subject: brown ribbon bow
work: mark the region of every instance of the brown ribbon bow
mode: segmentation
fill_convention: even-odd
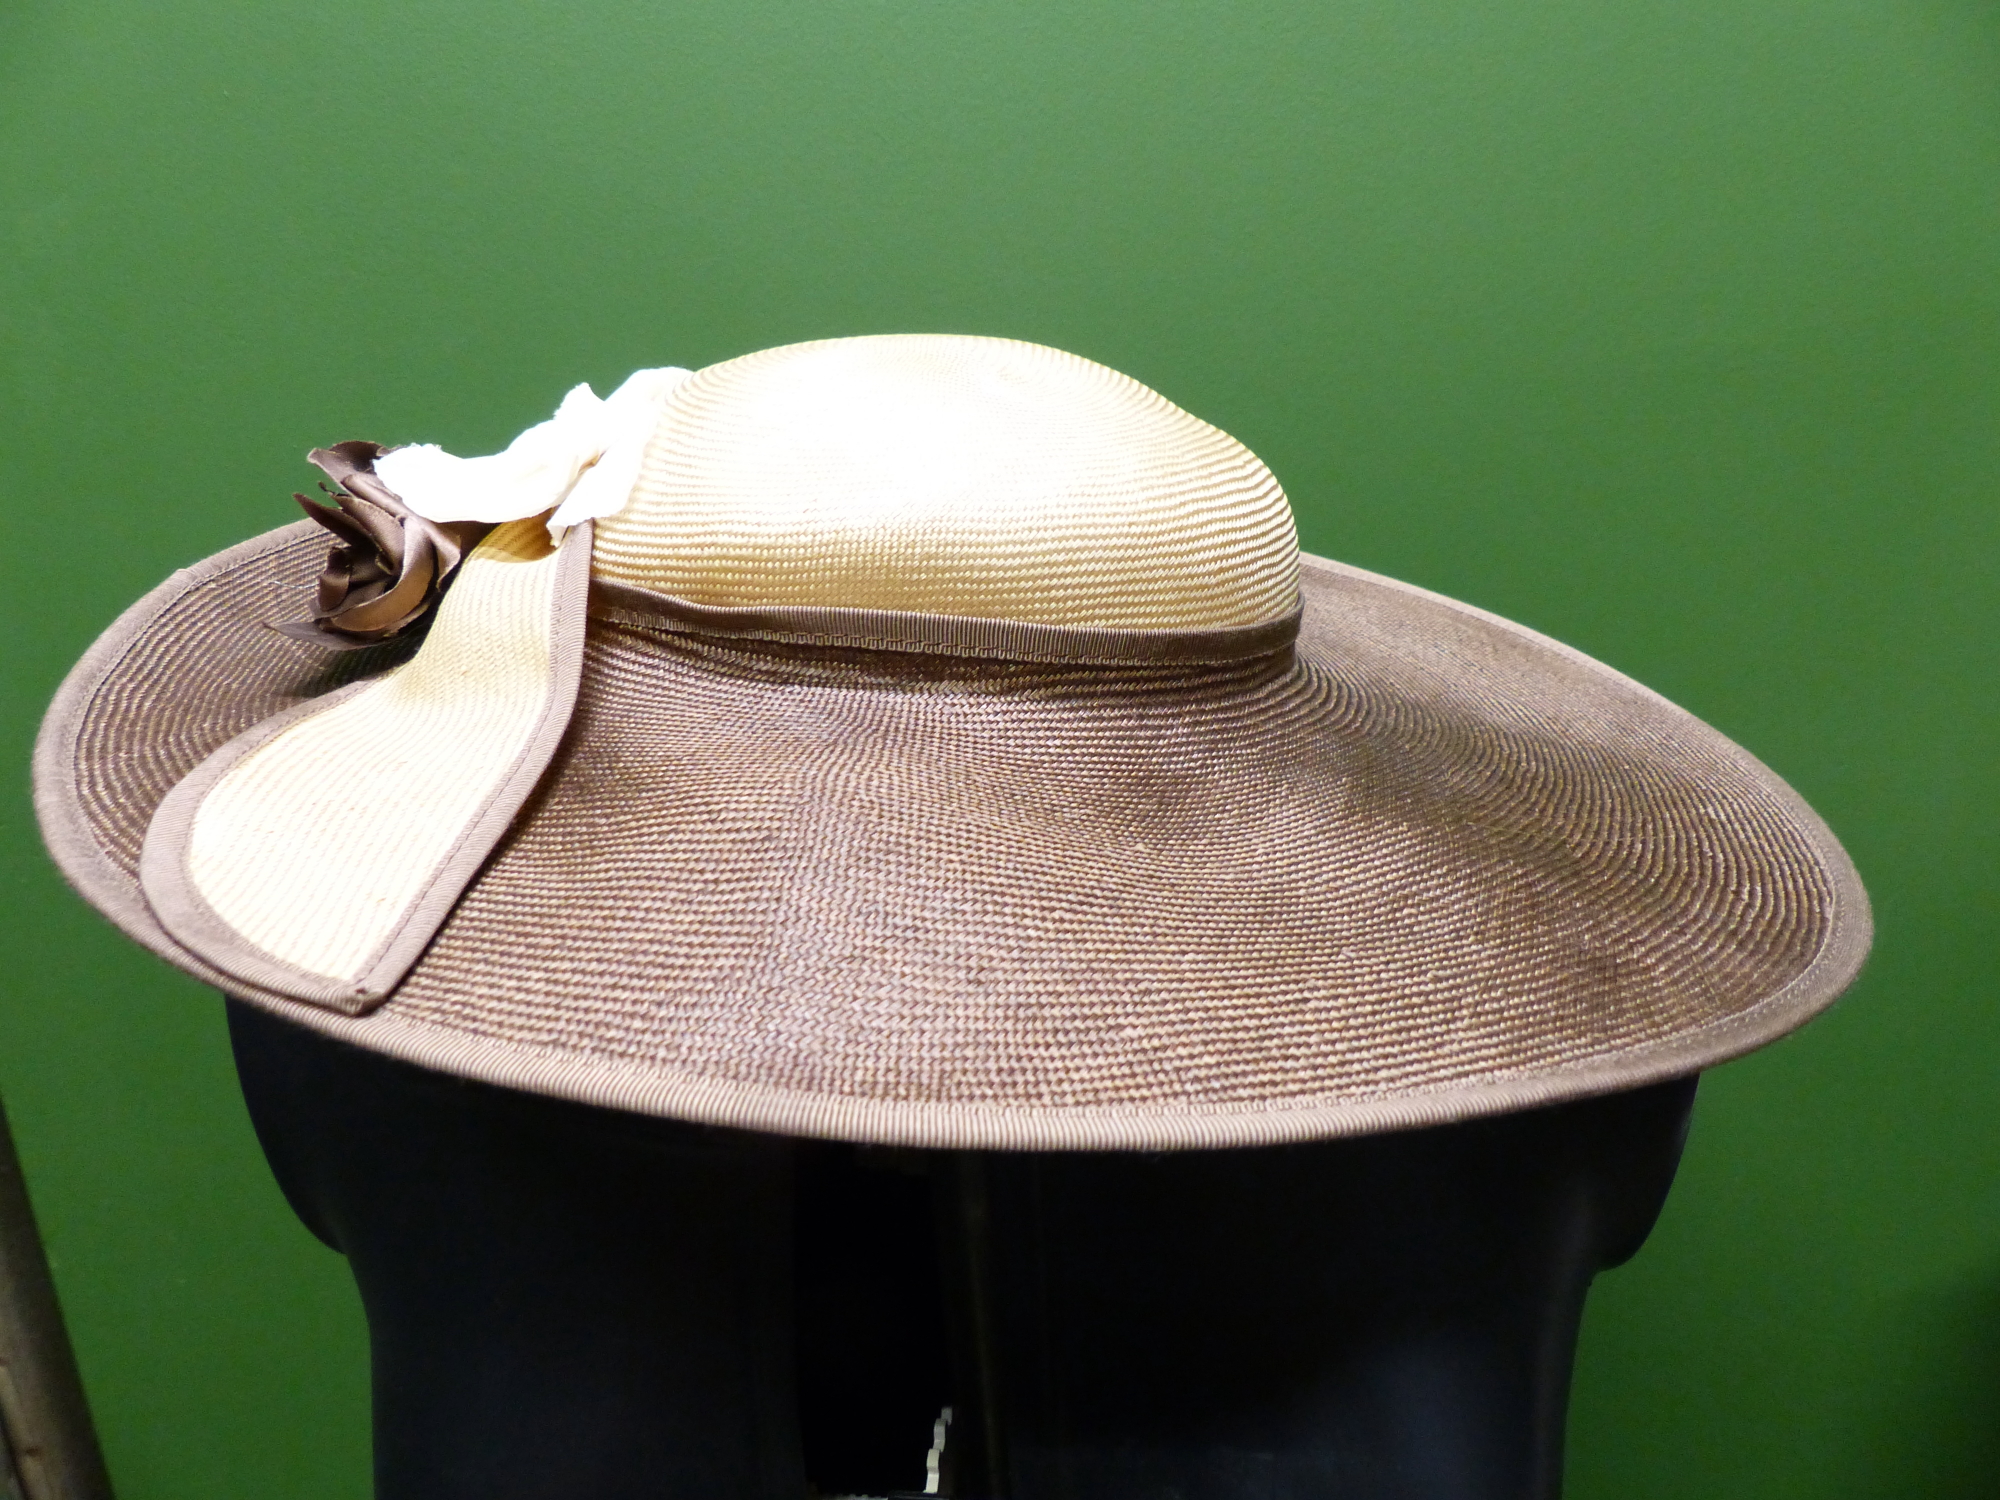
[[[285,634],[336,648],[359,648],[393,637],[431,610],[465,555],[493,527],[481,522],[436,523],[415,514],[374,472],[373,461],[388,449],[370,441],[351,441],[313,450],[307,457],[333,481],[331,507],[295,493],[307,515],[339,539],[320,577],[311,619],[276,626]]]

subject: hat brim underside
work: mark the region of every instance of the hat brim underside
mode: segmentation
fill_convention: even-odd
[[[707,633],[612,600],[593,610],[575,718],[540,788],[399,990],[371,1015],[347,1017],[225,977],[177,945],[152,916],[135,875],[149,820],[166,793],[213,751],[274,713],[395,664],[409,645],[330,653],[267,628],[297,613],[324,558],[321,539],[303,522],[255,539],[174,576],[116,622],[65,682],[37,746],[37,803],[49,845],[71,883],[129,935],[206,983],[336,1038],[469,1078],[631,1110],[749,1128],[922,1146],[1063,1149],[1241,1146],[1416,1126],[1636,1086],[1736,1057],[1797,1026],[1835,999],[1861,965],[1871,934],[1865,894],[1837,841],[1780,779],[1713,730],[1612,670],[1496,616],[1355,569],[1307,557],[1298,644],[1247,661],[1101,666],[818,646]]]

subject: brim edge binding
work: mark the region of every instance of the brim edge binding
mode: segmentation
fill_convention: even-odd
[[[54,695],[38,732],[31,765],[32,798],[45,848],[69,886],[111,924],[148,951],[210,986],[227,990],[232,980],[171,939],[148,906],[138,883],[111,860],[89,828],[74,790],[75,751],[90,703],[122,655],[168,607],[197,585],[265,557],[290,541],[303,539],[319,530],[309,520],[268,531],[176,571],[128,607],[101,633],[66,675]]]

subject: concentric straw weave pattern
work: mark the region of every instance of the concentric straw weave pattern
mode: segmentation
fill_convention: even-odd
[[[1289,508],[1275,477],[1245,446],[1123,374],[1044,346],[995,339],[902,335],[831,340],[769,350],[706,368],[674,390],[627,508],[598,525],[598,575],[702,604],[868,608],[1052,624],[1157,629],[1244,625],[1288,614],[1296,602],[1296,543]]]
[[[322,1030],[468,1075],[698,1119],[933,1144],[1209,1146],[1330,1133],[1638,1082],[1742,1052],[1828,1003],[1866,948],[1866,908],[1836,847],[1780,782],[1713,731],[1620,677],[1515,627],[1353,570],[1309,562],[1298,647],[1235,663],[1106,667],[792,645],[642,625],[625,608],[591,623],[578,705],[565,746],[504,844],[399,991],[374,1015],[350,1020],[232,983],[226,987]],[[128,930],[170,953],[129,884],[149,808],[206,752],[278,707],[332,685],[316,655],[257,623],[309,581],[319,549],[297,526],[195,581],[93,662],[47,743],[64,746],[75,794],[45,789],[105,857],[97,876],[72,852],[64,864]]]
[[[1315,580],[1317,659],[1281,655],[1233,668],[1103,671],[766,646],[600,627],[590,647],[572,746],[539,807],[464,903],[395,1003],[406,1015],[525,1042],[789,1091],[997,1108],[1180,1107],[1404,1090],[1533,1068],[1632,1045],[1669,1026],[1711,1021],[1796,977],[1825,941],[1830,890],[1811,846],[1722,741],[1659,701],[1538,660],[1469,623],[1448,635],[1385,606],[1342,609],[1368,586]]]
[[[255,539],[166,584],[133,612],[151,616],[151,630],[111,642],[102,673],[88,681],[61,770],[72,782],[42,815],[62,817],[73,802],[93,846],[114,869],[136,881],[140,853],[152,815],[169,791],[221,745],[276,714],[383,672],[410,657],[418,641],[414,636],[354,651],[332,652],[272,631],[267,622],[294,618],[326,561],[325,535],[310,523],[296,523]],[[37,787],[44,804],[57,788],[45,779]]]

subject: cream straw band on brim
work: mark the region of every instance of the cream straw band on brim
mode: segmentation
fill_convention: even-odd
[[[174,788],[154,816],[139,871],[147,900],[176,939],[222,971],[295,998],[355,1013],[382,1001],[414,963],[537,784],[567,726],[579,679],[588,591],[589,521],[555,547],[538,520],[502,525],[473,550],[416,656],[380,675],[277,715],[226,745]]]
[[[1427,1123],[1640,1084],[1735,1057],[1803,1023],[1850,982],[1870,940],[1866,897],[1837,841],[1780,779],[1724,737],[1611,669],[1491,614],[1297,550],[1283,491],[1248,449],[1121,374],[1038,345],[952,336],[893,336],[789,346],[695,372],[647,371],[602,403],[578,397],[494,461],[352,443],[316,451],[333,504],[178,575],[126,614],[70,676],[37,747],[37,809],[64,872],[127,933],[212,984],[326,1034],[473,1079],[713,1123],[935,1147],[1241,1146]]]

